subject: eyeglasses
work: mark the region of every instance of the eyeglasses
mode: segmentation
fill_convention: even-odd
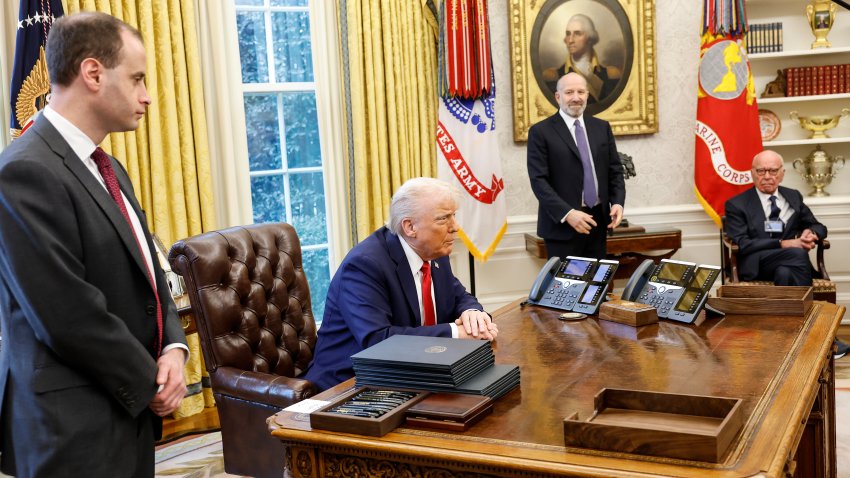
[[[757,176],[761,177],[767,175],[772,176],[776,176],[785,169],[783,168],[774,168],[770,169],[766,168],[758,168],[754,170]]]

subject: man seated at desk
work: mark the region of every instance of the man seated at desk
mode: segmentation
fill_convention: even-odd
[[[816,247],[818,241],[827,237],[827,228],[817,220],[810,209],[805,205],[800,191],[780,186],[784,176],[783,156],[769,149],[757,154],[753,159],[752,167],[753,187],[728,200],[725,205],[725,232],[739,247],[739,267],[741,280],[769,280],[780,286],[811,286],[813,269],[808,256],[809,251]],[[837,359],[848,352],[848,345],[836,340],[838,347]]]
[[[448,183],[432,178],[414,178],[403,184],[392,198],[387,226],[381,227],[349,252],[331,281],[313,360],[305,377],[322,391],[354,376],[351,356],[393,335],[399,334],[494,340],[499,330],[476,298],[469,294],[452,272],[449,259],[458,227],[456,219],[457,193]]]

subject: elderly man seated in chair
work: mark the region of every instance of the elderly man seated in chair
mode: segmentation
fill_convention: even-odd
[[[313,360],[305,377],[322,390],[353,377],[352,355],[393,335],[399,334],[494,340],[499,330],[476,298],[469,294],[452,272],[449,258],[459,226],[456,220],[457,192],[448,183],[432,178],[414,178],[403,184],[392,198],[387,226],[380,228],[349,252],[331,281]]]
[[[808,254],[827,233],[827,228],[817,220],[805,203],[799,191],[781,186],[785,171],[782,156],[770,149],[759,153],[753,158],[752,173],[754,187],[728,200],[725,205],[725,232],[739,247],[739,273],[742,280],[769,280],[780,286],[811,286],[813,269]],[[836,340],[838,348],[837,358],[846,354],[850,346]]]

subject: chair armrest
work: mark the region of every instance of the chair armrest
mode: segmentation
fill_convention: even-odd
[[[825,267],[824,255],[824,251],[830,248],[830,244],[827,239],[823,239],[818,241],[816,256],[817,263],[816,268],[821,278],[827,280],[831,280]]]
[[[222,366],[211,373],[211,384],[214,392],[246,400],[265,404],[281,408],[285,408],[315,394],[316,390],[312,382],[302,379],[241,370],[231,367]]]
[[[739,246],[724,233],[722,235],[722,243],[728,258],[728,267],[729,281],[733,283],[739,282],[738,271],[737,257],[739,250]]]

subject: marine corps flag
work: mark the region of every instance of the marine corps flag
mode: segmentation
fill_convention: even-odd
[[[763,149],[761,138],[754,85],[744,41],[746,30],[745,0],[704,0],[703,21],[700,56],[697,113],[695,129],[695,193],[706,211],[719,226],[726,200],[747,189],[752,182],[751,173],[752,158]]]
[[[63,15],[63,8],[60,0],[21,0],[17,27],[16,46],[10,91],[11,115],[10,127],[11,137],[16,139],[27,128],[34,118],[35,114],[46,105],[50,86],[44,50],[48,34],[54,20]]]
[[[438,177],[461,189],[463,195],[459,205],[458,218],[460,225],[459,235],[472,255],[481,262],[486,261],[491,256],[506,229],[506,208],[499,150],[496,134],[495,95],[489,41],[489,26],[486,10],[486,0],[444,0],[440,23],[440,77],[439,119],[436,133]]]

